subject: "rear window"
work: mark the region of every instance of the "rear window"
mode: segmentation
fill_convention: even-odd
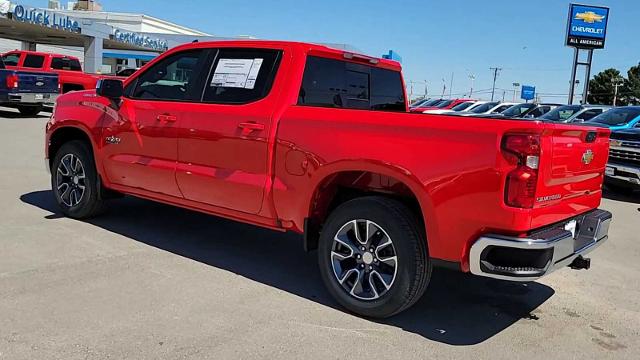
[[[603,113],[603,114],[597,116],[589,121],[593,122],[613,126],[620,126],[625,125],[640,116],[640,108],[616,108]]]
[[[453,107],[452,110],[455,111],[461,111],[465,110],[475,103],[473,102],[464,102]]]
[[[3,56],[2,57],[3,61],[6,66],[17,66],[19,62],[20,56],[17,54],[7,54]]]
[[[52,57],[51,68],[54,69],[59,70],[82,71],[80,63],[78,59],[74,59],[63,57]]]
[[[404,112],[406,111],[404,93],[400,72],[337,60],[318,57],[308,56],[298,102],[299,105],[324,107]]]
[[[23,67],[32,68],[42,68],[42,67],[44,63],[44,56],[40,55],[27,55],[24,60]]]
[[[582,107],[578,105],[574,106],[568,105],[570,106],[562,106],[555,109],[542,116],[542,118],[547,120],[558,121],[567,120],[582,109]]]
[[[534,104],[530,103],[524,103],[526,104],[521,104],[515,105],[504,111],[502,114],[509,117],[514,116],[519,116],[523,114],[535,106]]]
[[[474,113],[479,114],[484,113],[488,111],[500,103],[496,102],[489,102],[484,104],[483,104],[472,109],[471,112]]]

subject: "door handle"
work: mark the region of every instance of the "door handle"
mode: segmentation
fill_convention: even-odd
[[[163,122],[175,122],[177,121],[177,117],[175,115],[165,114],[161,114],[157,116],[157,120]]]
[[[239,124],[238,127],[242,129],[242,135],[246,136],[247,135],[254,131],[261,131],[265,129],[265,128],[264,124],[257,123],[253,122],[245,122]]]

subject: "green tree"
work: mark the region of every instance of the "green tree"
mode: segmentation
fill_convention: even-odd
[[[622,94],[621,96],[623,100],[626,104],[640,104],[640,63],[636,66],[632,67],[628,70],[627,77],[621,90]]]
[[[589,85],[589,90],[588,103],[593,104],[612,105],[614,97],[616,83],[622,85],[625,80],[617,69],[610,68],[601,72],[594,76]],[[618,97],[616,105],[625,105],[625,99]],[[623,92],[623,87],[619,86],[618,91]]]

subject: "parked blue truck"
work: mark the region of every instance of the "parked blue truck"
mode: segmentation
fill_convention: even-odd
[[[54,73],[13,70],[6,69],[2,59],[0,59],[0,106],[15,108],[24,116],[34,116],[41,112],[45,106],[54,104],[59,93],[58,75]]]

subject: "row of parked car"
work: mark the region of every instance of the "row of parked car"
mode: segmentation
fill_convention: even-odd
[[[615,107],[603,105],[565,105],[549,103],[521,103],[486,101],[479,101],[468,99],[426,99],[413,103],[410,107],[411,112],[417,113],[500,118],[528,118],[538,120],[567,123],[593,125],[610,128],[612,132],[611,136],[609,160],[605,174],[606,184],[613,189],[626,192],[640,190],[640,106],[633,106]]]

